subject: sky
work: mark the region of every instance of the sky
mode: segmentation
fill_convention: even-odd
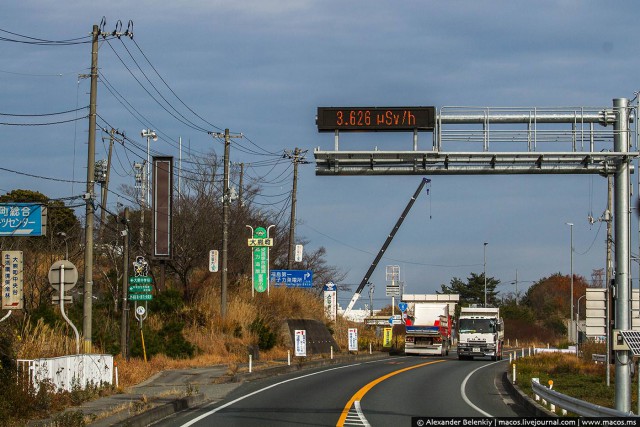
[[[90,72],[90,43],[55,46],[34,39],[59,41],[87,37],[105,17],[104,31],[125,30],[132,21],[134,37],[101,41],[99,51],[98,126],[117,128],[129,137],[124,147],[116,144],[110,188],[124,196],[110,195],[109,208],[131,203],[118,187],[134,184],[132,163],[146,159],[146,140],[140,136],[140,129],[154,129],[160,138],[151,145],[151,154],[179,157],[178,140],[182,138],[182,158],[222,152],[222,144],[206,133],[226,129],[246,136],[231,143],[231,162],[245,163],[248,182],[261,182],[265,192],[255,200],[269,210],[286,213],[292,175],[291,161],[281,158],[284,150],[305,149],[308,163],[299,165],[296,235],[309,241],[306,252],[325,246],[327,262],[346,274],[341,283],[356,288],[420,182],[421,176],[315,176],[314,149],[333,151],[333,134],[318,133],[314,119],[318,106],[411,106],[542,107],[576,106],[611,108],[613,98],[633,98],[640,87],[637,24],[640,13],[636,2],[558,1],[306,1],[113,1],[107,2],[25,0],[3,4],[0,16],[0,147],[0,194],[24,187],[56,199],[82,195],[85,187],[87,152],[89,81],[78,76]],[[430,176],[429,194],[421,194],[370,280],[375,285],[374,309],[391,303],[384,293],[386,265],[398,265],[406,293],[433,293],[456,277],[464,281],[474,272],[498,279],[501,295],[517,291],[522,294],[532,283],[554,274],[571,272],[571,230],[567,223],[573,223],[573,272],[590,280],[594,269],[605,268],[605,223],[598,221],[606,207],[606,179],[599,176],[550,175],[442,176]],[[376,147],[411,149],[411,133],[341,134],[340,149],[372,150]],[[105,133],[98,133],[96,159],[106,159]],[[635,214],[632,221],[632,253],[638,254],[638,226]],[[432,134],[420,133],[420,149],[429,149]],[[338,299],[344,307],[354,294],[343,290]],[[637,282],[639,264],[633,263],[631,277]],[[366,288],[356,309],[369,300]],[[637,198],[637,175],[630,178]],[[57,112],[66,114],[29,117]]]

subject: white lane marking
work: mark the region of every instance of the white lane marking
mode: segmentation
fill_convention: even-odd
[[[289,382],[295,381],[312,376],[340,369],[357,366],[366,363],[381,362],[391,360],[391,358],[386,359],[382,359],[374,361],[353,364],[331,368],[282,381],[252,392],[211,410],[197,417],[182,425],[182,427],[188,427],[209,416],[223,409],[247,398],[267,390]],[[214,404],[217,402],[213,402],[210,404]]]
[[[502,361],[498,361],[491,363],[479,367],[474,370],[467,375],[461,385],[461,395],[464,401],[470,406],[482,414],[487,417],[494,417],[494,416],[474,405],[467,397],[465,392],[466,384],[470,377],[477,371],[486,367],[490,366],[494,364],[504,362]]]
[[[359,400],[354,402],[354,405],[359,418],[361,422],[364,427],[370,427],[370,425],[364,415],[361,408],[360,402]]]

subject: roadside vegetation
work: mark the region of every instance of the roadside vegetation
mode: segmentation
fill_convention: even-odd
[[[602,363],[596,364],[592,359],[592,354],[606,354],[605,345],[587,342],[580,346],[579,356],[574,354],[550,353],[543,353],[529,357],[519,358],[515,361],[517,384],[520,389],[532,398],[535,398],[530,385],[532,378],[538,378],[541,384],[548,387],[551,380],[553,390],[598,405],[611,408],[615,407],[615,370],[613,366],[610,367],[610,386],[606,385],[606,365]],[[637,405],[637,373],[631,385],[631,408],[635,412]]]

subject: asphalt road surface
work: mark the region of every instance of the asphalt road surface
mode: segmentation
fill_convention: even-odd
[[[507,365],[506,361],[492,362],[488,360],[462,361],[450,357],[391,357],[386,359],[318,368],[246,383],[232,392],[223,400],[209,405],[180,413],[154,424],[158,426],[245,426],[250,425],[271,426],[411,426],[411,417],[517,417],[526,415],[511,399],[502,387],[502,377]]]

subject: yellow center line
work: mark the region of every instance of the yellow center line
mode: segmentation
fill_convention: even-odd
[[[361,400],[368,391],[376,385],[385,380],[391,377],[404,372],[410,370],[432,364],[447,361],[442,359],[428,362],[412,366],[391,372],[368,383],[355,393],[347,403],[343,409],[340,417],[335,427],[343,427],[350,409],[354,402]]]

